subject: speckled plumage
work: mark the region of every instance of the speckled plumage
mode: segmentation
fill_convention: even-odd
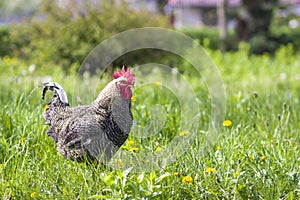
[[[128,99],[123,97],[117,86],[127,81],[126,77],[121,77],[112,81],[101,91],[96,100],[89,105],[86,106],[70,107],[68,102],[62,102],[61,99],[65,93],[61,87],[51,88],[52,85],[59,86],[61,85],[52,82],[44,84],[44,90],[50,90],[54,91],[54,98],[48,103],[48,107],[44,114],[44,117],[49,127],[47,134],[53,138],[57,145],[57,151],[66,158],[77,161],[83,161],[87,158],[91,160],[96,160],[104,163],[110,160],[111,158],[118,150],[128,137],[132,124],[132,115],[130,109],[131,103],[130,98]],[[56,94],[63,91],[64,94]],[[47,91],[43,91],[43,95]]]

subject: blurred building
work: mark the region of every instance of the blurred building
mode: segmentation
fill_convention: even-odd
[[[167,6],[170,13],[172,13],[173,24],[176,28],[193,27],[200,27],[204,25],[209,26],[216,26],[218,22],[217,15],[217,7],[220,0],[168,0]],[[283,12],[281,13],[300,15],[300,0],[280,0],[281,5],[292,6],[280,12]],[[242,5],[242,0],[227,0],[227,8],[229,12],[236,10]]]
[[[25,18],[30,18],[34,13],[40,6],[42,0],[26,0],[26,4],[23,0],[11,0],[2,5],[0,2],[0,25],[8,25],[13,22],[21,22]],[[83,14],[85,11],[87,6],[97,7],[101,8],[101,2],[106,0],[55,0],[55,1],[59,7],[70,10],[73,14],[75,16],[79,14]],[[113,0],[110,1],[116,4],[120,4],[124,2],[128,4],[130,9],[145,9],[151,12],[156,13],[160,13],[159,6],[159,0]]]
[[[156,13],[162,13],[162,4],[166,3],[164,11],[170,18],[170,23],[177,28],[191,27],[194,28],[200,27],[204,25],[209,26],[216,26],[218,22],[217,15],[217,6],[220,0],[111,0],[116,4],[123,2],[127,3],[131,9],[146,9],[151,12]],[[39,6],[42,0],[27,0],[25,5],[22,0],[9,0],[6,7],[0,8],[0,25],[6,25],[12,22],[19,22],[25,17],[30,17]],[[101,6],[101,0],[54,0],[60,7],[71,10],[75,16],[85,12],[84,6]],[[281,5],[290,5],[278,11],[280,16],[285,17],[292,14],[300,16],[300,0],[280,0]],[[242,4],[242,0],[227,0],[227,8],[229,12],[237,10]],[[8,9],[8,11],[4,12],[3,9]]]
[[[26,4],[23,0],[0,0],[0,26],[4,25],[5,26],[11,24],[9,23],[18,22],[27,17],[31,17],[36,9],[40,4],[41,0],[26,0]]]
[[[155,13],[159,11],[159,0],[112,0],[111,2],[117,5],[122,3],[123,2],[127,4],[128,4],[129,8],[132,9],[145,9],[151,12]],[[77,8],[83,8],[86,6],[101,7],[101,1],[104,1],[102,0],[56,0],[58,5],[63,8],[68,9],[72,11],[74,15],[76,15],[79,9]]]

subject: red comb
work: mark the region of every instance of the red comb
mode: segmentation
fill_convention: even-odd
[[[123,76],[127,78],[128,82],[133,85],[135,80],[135,76],[132,72],[131,74],[129,67],[126,71],[124,66],[123,65],[122,70],[122,71],[117,70],[113,75],[114,79],[116,79]]]

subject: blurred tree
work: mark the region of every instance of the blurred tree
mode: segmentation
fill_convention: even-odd
[[[4,6],[6,1],[5,0],[1,0],[3,1],[0,1],[0,10],[2,10]]]
[[[17,56],[30,60],[39,66],[44,66],[46,62],[49,65],[61,65],[65,71],[70,71],[71,67],[78,68],[90,51],[104,40],[120,32],[141,27],[168,27],[166,17],[159,15],[154,15],[150,12],[145,10],[137,10],[130,8],[126,2],[120,1],[117,5],[115,0],[102,1],[98,4],[93,4],[94,1],[86,0],[81,0],[81,4],[77,4],[77,0],[69,0],[70,3],[65,7],[61,7],[52,0],[44,0],[40,8],[40,12],[36,16],[22,24],[16,24],[11,26],[9,32],[9,36],[15,49],[11,52]],[[156,58],[160,58],[161,54],[156,53],[152,50],[144,50],[146,51],[133,52],[129,55],[125,55],[114,61],[113,66],[132,65],[144,62],[146,58],[149,60]],[[117,52],[124,48],[120,43],[108,48]]]
[[[250,42],[253,48],[255,53],[260,53],[266,51],[268,51],[271,47],[267,45],[266,41],[268,40],[269,34],[269,30],[273,16],[274,11],[277,7],[279,3],[279,0],[242,0],[242,7],[238,10],[237,17],[238,22],[236,30],[238,41],[246,41]]]
[[[158,2],[159,10],[161,14],[165,14],[165,6],[167,5],[168,1],[169,0],[158,0]]]
[[[218,24],[220,31],[220,48],[223,52],[226,48],[226,46],[225,41],[227,37],[227,14],[226,16],[227,4],[228,0],[220,0],[218,3],[217,8],[218,20]]]

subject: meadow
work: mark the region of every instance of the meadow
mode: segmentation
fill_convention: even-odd
[[[202,140],[196,138],[183,147],[187,150],[176,161],[158,169],[134,172],[131,167],[123,170],[98,167],[84,163],[77,163],[65,159],[57,153],[55,144],[46,134],[46,126],[42,115],[45,103],[41,99],[41,88],[35,89],[41,83],[51,80],[60,82],[70,98],[74,90],[75,72],[66,73],[56,66],[36,66],[29,62],[12,57],[4,57],[0,59],[0,108],[0,198],[5,199],[300,199],[300,193],[300,63],[300,52],[295,52],[290,45],[282,47],[273,55],[248,55],[248,45],[241,45],[238,52],[207,51],[220,71],[226,93],[226,113],[223,124],[215,144],[204,152]],[[164,150],[163,146],[173,138],[178,129],[180,117],[176,108],[176,103],[171,94],[168,101],[160,95],[161,83],[156,83],[151,91],[152,95],[143,92],[143,87],[134,92],[132,111],[137,124],[147,124],[151,118],[150,107],[158,103],[162,104],[168,112],[163,129],[156,135],[148,139],[140,139],[131,135],[121,150],[134,156],[144,151],[158,153]],[[201,129],[209,124],[210,101],[207,94],[207,90],[197,87],[199,77],[187,72],[186,76],[195,87],[197,95],[202,103],[200,109],[202,113],[199,122]],[[100,89],[110,80],[106,78],[99,82]],[[181,135],[187,135],[190,133],[182,131]]]

